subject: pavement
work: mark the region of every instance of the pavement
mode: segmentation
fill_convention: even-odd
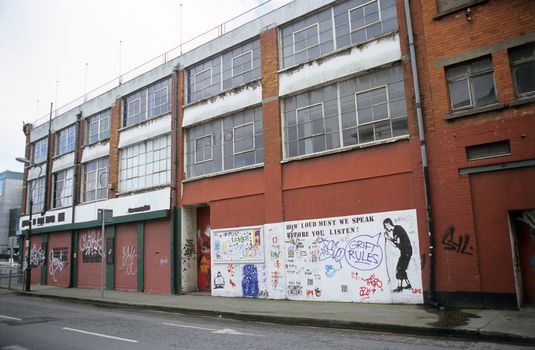
[[[251,321],[259,321],[281,324],[350,329],[413,335],[424,335],[492,342],[503,342],[531,346],[535,346],[535,304],[522,307],[519,311],[475,309],[438,309],[423,305],[407,305],[296,301],[214,297],[206,293],[196,293],[184,295],[160,295],[144,293],[105,290],[102,298],[100,289],[62,288],[47,286],[32,286],[31,292],[3,289],[4,292],[10,292],[26,296],[66,300],[108,307],[165,311],[168,312],[219,317]]]

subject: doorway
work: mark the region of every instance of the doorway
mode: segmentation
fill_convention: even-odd
[[[528,303],[535,303],[535,209],[522,210],[511,212],[510,216],[512,240],[515,247],[514,255],[517,292],[520,296],[519,305],[523,302]]]
[[[209,292],[211,291],[211,267],[210,222],[210,206],[204,206],[196,208],[197,226],[197,287],[198,291]]]

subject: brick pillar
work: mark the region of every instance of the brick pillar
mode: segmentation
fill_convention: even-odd
[[[516,95],[514,87],[514,83],[509,61],[508,52],[507,50],[501,50],[503,51],[493,52],[492,57],[496,86],[497,98],[497,102],[506,103],[515,99]]]
[[[278,76],[279,64],[278,35],[277,28],[270,28],[262,32],[260,36],[261,53],[262,91],[262,108],[264,140],[264,184],[265,192],[264,196],[265,214],[265,219],[266,223],[282,222],[284,218],[283,209],[282,182],[282,165],[281,167],[282,153],[281,120],[280,111],[280,103],[278,95],[279,91],[279,74]]]
[[[32,160],[32,156],[31,151],[32,153],[30,138],[31,132],[33,125],[29,123],[25,123],[23,127],[23,132],[25,135],[25,153],[24,157],[27,159]],[[27,203],[28,175],[28,167],[24,165],[23,184],[22,191],[21,214],[26,212],[27,207]]]
[[[75,176],[75,181],[73,193],[73,205],[76,205],[80,203],[82,197],[81,188],[83,172],[81,161],[83,153],[83,146],[85,142],[85,119],[82,118],[82,115],[80,111],[80,118],[77,133],[78,131],[77,138],[75,154],[75,170],[74,168]]]
[[[109,146],[109,154],[108,177],[108,199],[114,199],[119,190],[119,152],[118,148],[119,140],[119,130],[121,126],[121,117],[122,115],[121,110],[122,102],[119,97],[111,109],[110,139]]]

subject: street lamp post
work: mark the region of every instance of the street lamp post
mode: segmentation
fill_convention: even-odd
[[[30,253],[32,230],[33,201],[33,192],[35,188],[35,183],[33,183],[30,190],[29,213],[29,226],[25,234],[25,244],[27,253],[26,260],[26,265],[24,278],[25,280],[24,291],[29,292],[31,291],[31,274],[30,257]],[[37,177],[38,180],[40,176],[42,171],[42,166],[31,161],[25,158],[17,157],[16,160],[26,165],[27,169],[33,166],[39,166],[39,173]]]

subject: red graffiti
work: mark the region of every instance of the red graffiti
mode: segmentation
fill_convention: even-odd
[[[367,283],[367,285],[372,287],[375,292],[375,289],[380,288],[382,291],[383,283],[383,282],[373,274],[368,278],[363,280]]]
[[[358,274],[358,272],[351,272],[351,278],[357,280],[359,279]]]
[[[281,265],[280,260],[277,259],[274,264],[275,268],[278,269],[279,269]]]
[[[366,299],[370,297],[370,293],[372,292],[372,289],[368,288],[363,286],[364,287],[360,287],[359,295],[362,297],[362,300]]]
[[[277,244],[278,240],[278,238],[276,237],[272,237],[272,244],[275,245]]]
[[[230,278],[229,283],[234,289],[236,286],[235,282],[231,279]]]
[[[412,293],[415,294],[422,294],[422,289],[412,288]]]
[[[314,290],[306,290],[306,295],[309,296],[314,296]]]

